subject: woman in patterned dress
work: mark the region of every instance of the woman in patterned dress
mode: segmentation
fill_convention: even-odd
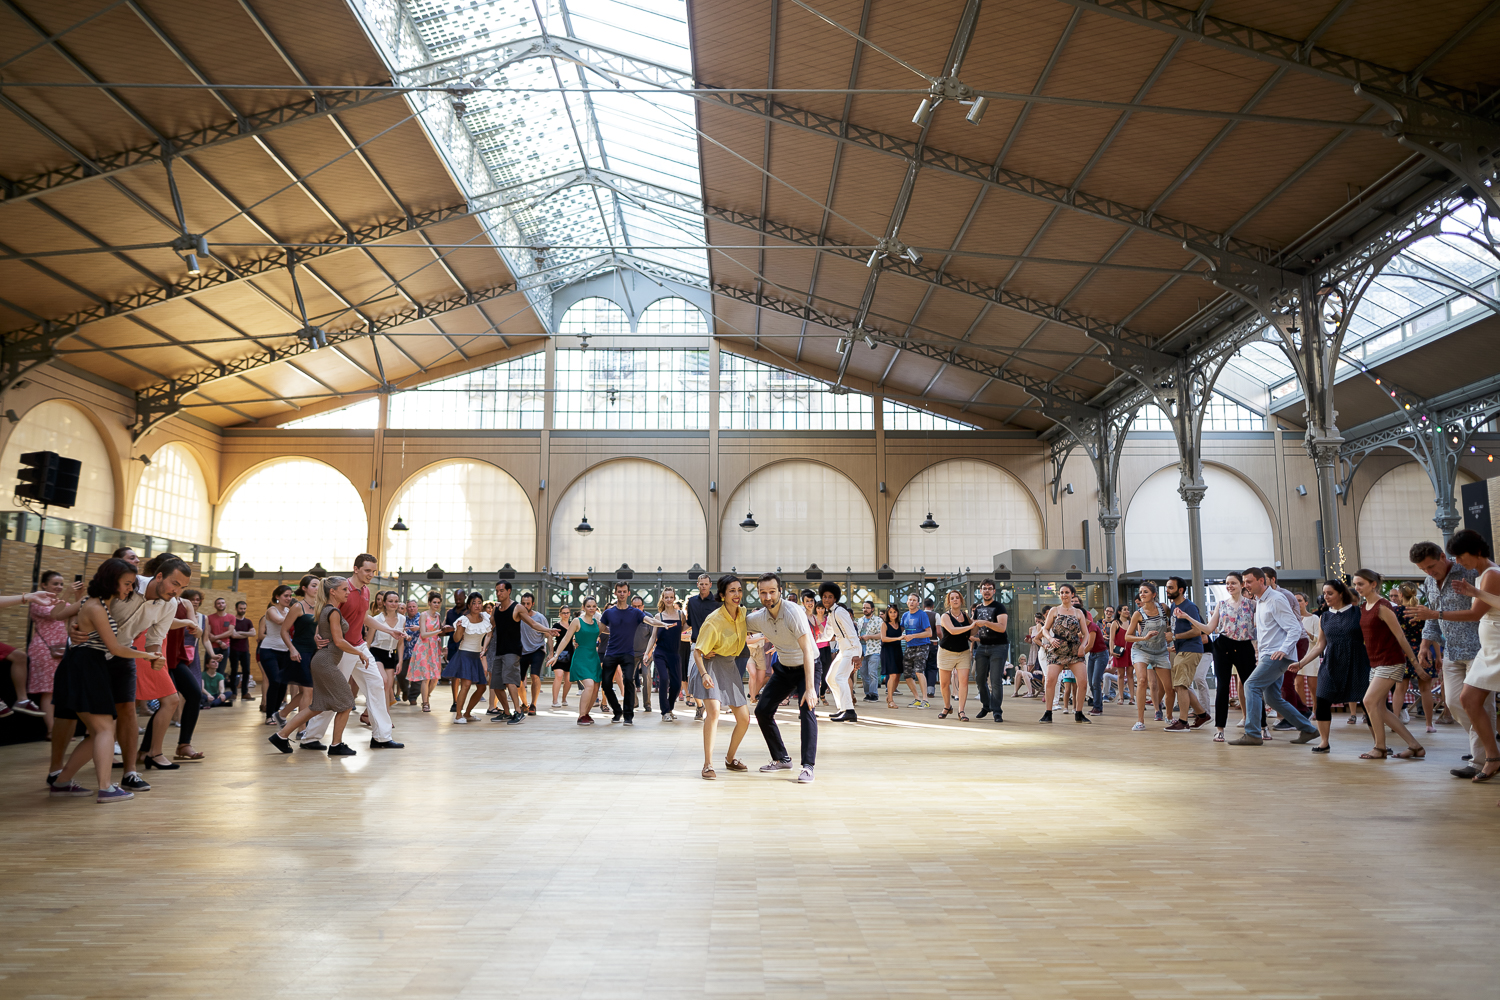
[[[410,659],[407,674],[408,684],[420,686],[422,712],[430,712],[430,693],[441,676],[444,663],[443,638],[448,632],[443,613],[443,597],[440,591],[431,591],[427,599],[428,609],[419,616],[416,639]]]
[[[55,671],[67,647],[67,623],[53,616],[54,609],[61,609],[63,613],[76,612],[78,605],[63,599],[64,576],[56,571],[47,571],[41,577],[41,592],[48,596],[29,603],[28,614],[33,623],[33,635],[28,648],[28,662],[27,692],[17,692],[17,709],[26,712],[30,702],[25,700],[28,693],[40,699],[35,708],[39,708],[50,736],[53,722],[53,695]],[[84,585],[75,582],[73,593],[76,598]]]
[[[1047,651],[1046,684],[1045,692],[1046,709],[1039,722],[1052,723],[1052,705],[1059,678],[1063,670],[1083,662],[1082,648],[1089,633],[1084,626],[1085,612],[1078,606],[1076,590],[1069,584],[1061,584],[1058,589],[1060,603],[1049,610],[1043,624],[1043,643]],[[1091,720],[1079,708],[1075,712],[1075,722],[1091,725]]]

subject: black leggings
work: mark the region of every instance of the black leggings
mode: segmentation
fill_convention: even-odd
[[[169,674],[177,691],[183,699],[181,714],[181,731],[176,743],[180,745],[191,743],[201,709],[201,702],[203,691],[192,668],[184,663],[169,668]],[[153,737],[153,729],[158,714],[153,713],[141,738],[140,747],[150,748]]]
[[[250,668],[250,659],[248,650],[235,650],[231,648],[227,654],[227,664],[225,671],[228,679],[227,691],[231,696],[237,689],[242,699],[249,697],[249,684],[251,679]]]
[[[281,651],[262,647],[258,652],[258,658],[266,677],[265,711],[268,718],[279,709],[287,691],[287,685],[282,667],[282,658],[285,654]]]
[[[681,683],[682,676],[678,662],[669,654],[654,657],[657,676],[658,696],[660,712],[663,716],[674,711]]]
[[[1248,678],[1256,667],[1253,642],[1230,639],[1221,635],[1214,639],[1214,662],[1216,674],[1215,727],[1220,730],[1226,727],[1230,694],[1231,669],[1238,674],[1242,706]],[[1264,704],[1262,708],[1261,727],[1265,725]]]

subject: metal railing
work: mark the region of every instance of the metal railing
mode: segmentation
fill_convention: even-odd
[[[0,512],[0,544],[15,543],[35,546],[40,536],[41,544],[83,554],[110,553],[122,547],[129,547],[135,550],[143,562],[155,554],[170,551],[200,565],[201,585],[206,588],[236,590],[239,553],[187,541],[129,531],[20,510]]]

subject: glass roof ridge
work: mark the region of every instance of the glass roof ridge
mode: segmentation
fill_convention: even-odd
[[[418,117],[496,243],[531,245],[535,252],[500,251],[517,278],[536,273],[538,288],[527,291],[545,326],[551,327],[550,295],[566,283],[610,268],[626,267],[704,288],[709,274],[696,129],[690,128],[694,99],[671,91],[693,85],[687,23],[680,0],[477,0],[349,0],[397,82],[409,86],[448,86],[449,92],[410,95],[414,107],[431,98]],[[687,240],[662,240],[660,209],[693,221]],[[666,241],[706,245],[701,249],[656,249]],[[614,89],[659,88],[661,93],[619,93]],[[570,266],[595,261],[584,274]],[[559,267],[556,280],[542,273]]]

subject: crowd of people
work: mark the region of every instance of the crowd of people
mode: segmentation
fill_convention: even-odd
[[[165,552],[142,565],[132,549],[120,549],[86,582],[46,572],[36,593],[0,598],[0,606],[28,604],[33,636],[25,652],[1,646],[19,695],[11,710],[42,716],[51,730],[50,793],[119,801],[151,788],[141,772],[174,770],[206,758],[192,743],[200,711],[250,702],[253,689],[276,751],[356,755],[345,734],[361,697],[372,750],[400,749],[391,718],[397,704],[431,713],[433,693],[446,687],[454,726],[484,720],[516,726],[536,714],[549,670],[553,711],[576,709],[576,725],[593,726],[595,709],[626,728],[655,705],[663,723],[676,724],[679,701],[703,723],[703,779],[717,779],[716,736],[721,713],[734,720],[722,768],[748,771],[738,756],[753,710],[770,756],[763,773],[795,768],[776,721],[779,707],[796,707],[800,732],[799,783],[814,781],[820,707],[829,722],[855,723],[859,698],[894,709],[902,686],[919,711],[941,701],[937,717],[967,724],[971,678],[978,690],[977,719],[1003,723],[1005,694],[1042,701],[1041,724],[1052,724],[1056,710],[1086,725],[1110,703],[1134,709],[1134,731],[1146,731],[1148,706],[1168,734],[1212,728],[1214,742],[1261,747],[1278,732],[1322,755],[1330,752],[1336,710],[1373,737],[1361,759],[1423,759],[1428,751],[1409,726],[1408,690],[1429,734],[1445,722],[1467,733],[1470,752],[1451,773],[1481,783],[1500,773],[1494,694],[1500,687],[1500,572],[1482,535],[1460,530],[1444,548],[1420,541],[1409,555],[1423,582],[1386,590],[1380,574],[1366,569],[1324,583],[1315,603],[1280,586],[1272,566],[1227,575],[1223,596],[1206,615],[1181,577],[1140,585],[1133,604],[1093,612],[1067,582],[1056,587],[1058,603],[1037,614],[1011,664],[1008,609],[987,579],[973,596],[948,590],[940,608],[913,592],[883,608],[864,600],[856,616],[833,581],[798,593],[772,572],[754,579],[756,606],[748,607],[748,581],[704,574],[685,602],[666,586],[650,610],[628,582],[616,583],[608,608],[589,598],[550,621],[504,578],[493,593],[426,594],[425,609],[392,591],[371,593],[376,557],[360,555],[349,577],[305,575],[296,586],[278,585],[258,619],[218,598],[206,614],[183,559]],[[87,789],[75,777],[92,760],[98,787]],[[1230,706],[1238,706],[1240,735],[1227,737]]]

